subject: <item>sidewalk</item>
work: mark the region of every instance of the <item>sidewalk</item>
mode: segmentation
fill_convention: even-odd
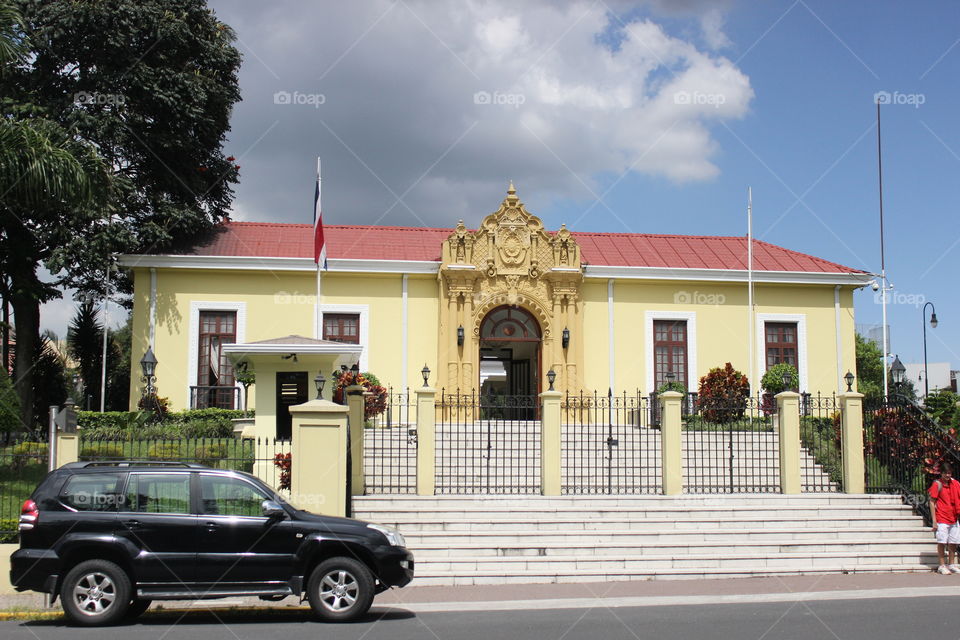
[[[960,575],[943,576],[932,572],[923,573],[851,574],[698,580],[668,580],[569,584],[529,584],[449,587],[410,587],[388,591],[376,597],[372,610],[401,609],[416,613],[529,609],[600,608],[608,607],[806,601],[843,599],[923,597],[934,595],[960,596]],[[290,597],[279,602],[267,602],[254,598],[230,598],[202,601],[172,601],[158,603],[164,610],[249,609],[295,609],[307,606]],[[43,611],[43,597],[37,594],[0,595],[0,611]],[[59,602],[53,611],[59,612]]]

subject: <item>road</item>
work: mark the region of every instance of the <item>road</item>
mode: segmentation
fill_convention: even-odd
[[[252,614],[225,610],[152,613],[131,624],[99,629],[78,629],[65,626],[61,620],[11,621],[0,622],[0,638],[7,640],[163,640],[256,640],[282,635],[285,640],[311,640],[332,638],[348,640],[528,640],[623,640],[715,638],[723,640],[772,640],[780,638],[899,640],[920,635],[933,638],[957,636],[959,596],[846,600],[752,604],[742,604],[444,613],[414,613],[397,608],[374,607],[364,620],[353,624],[333,625],[315,622],[305,610],[267,610]]]

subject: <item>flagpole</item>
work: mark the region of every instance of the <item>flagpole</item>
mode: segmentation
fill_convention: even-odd
[[[754,352],[755,330],[753,267],[752,226],[752,187],[748,187],[748,205],[747,209],[748,227],[748,232],[747,236],[748,244],[748,342],[749,366],[751,389],[752,393],[755,388],[755,356]]]
[[[321,260],[317,260],[316,281],[315,329],[316,339],[322,339],[323,333],[321,323],[321,298],[322,294],[321,277]],[[316,236],[316,228],[318,211],[322,211],[321,200],[321,160],[319,156],[317,158],[317,200],[314,213],[315,217],[314,225],[315,223],[314,236]]]

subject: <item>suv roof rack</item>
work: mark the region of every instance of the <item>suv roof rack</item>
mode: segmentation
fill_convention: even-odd
[[[67,463],[62,467],[73,469],[101,467],[127,467],[140,466],[163,467],[180,467],[205,469],[210,467],[198,463],[177,461],[135,460],[115,460],[113,461],[84,461]]]

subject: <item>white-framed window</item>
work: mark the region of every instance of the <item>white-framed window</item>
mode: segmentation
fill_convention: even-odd
[[[772,347],[775,343],[770,340],[795,339],[796,351],[796,361],[799,377],[799,391],[805,392],[808,388],[807,349],[807,337],[806,314],[798,314],[758,313],[756,317],[756,367],[760,377],[768,370],[768,356],[771,362],[784,360],[783,349],[776,353],[768,353],[768,346]],[[791,325],[796,325],[795,335],[790,331]],[[787,347],[787,360],[789,360],[790,343]],[[767,324],[771,324],[771,331],[768,332]]]
[[[241,343],[246,341],[247,308],[245,302],[201,301],[190,301],[189,337],[187,365],[187,396],[189,405],[190,388],[198,386],[199,372],[199,361],[201,324],[200,322],[201,312],[235,312],[236,316],[235,332],[236,342]]]
[[[645,393],[656,392],[656,339],[655,322],[666,321],[685,321],[686,343],[686,379],[677,381],[684,384],[689,392],[695,392],[697,388],[697,323],[696,312],[666,311],[649,311],[645,311],[645,360],[646,382]]]
[[[336,317],[356,317],[358,321],[358,340],[353,344],[358,344],[363,348],[360,357],[359,366],[361,371],[368,371],[369,335],[370,320],[369,305],[340,304],[321,304],[318,309],[317,325],[314,335],[323,340],[325,324],[325,315],[330,314]]]

